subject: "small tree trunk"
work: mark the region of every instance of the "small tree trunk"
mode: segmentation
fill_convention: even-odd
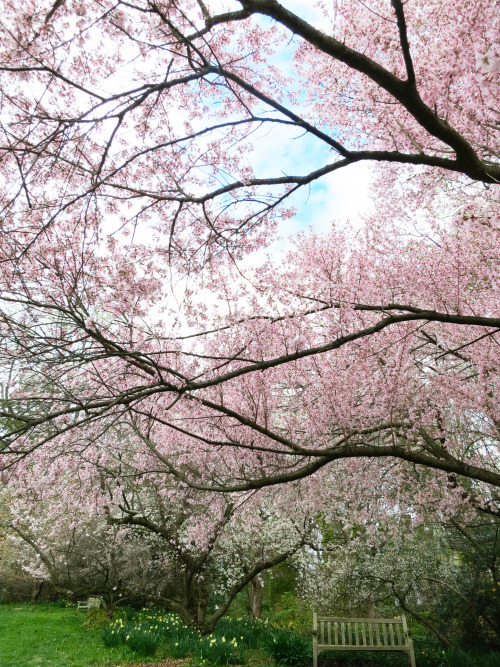
[[[41,593],[44,583],[43,579],[40,581],[34,581],[33,584],[32,590],[31,601],[33,604],[37,601]]]
[[[114,610],[115,602],[114,593],[112,590],[109,595],[109,603],[102,597],[100,598],[102,607],[105,611],[108,618],[111,620],[114,618]]]
[[[247,591],[251,617],[253,619],[262,619],[262,612],[263,592],[264,588],[262,580],[260,576],[255,576],[252,580],[247,588]]]
[[[199,587],[198,592],[198,599],[197,620],[197,624],[199,629],[205,628],[208,600],[208,596],[205,587]]]
[[[369,618],[374,618],[375,610],[375,603],[372,597],[370,596],[371,597],[367,600],[366,613],[366,617]]]
[[[400,604],[401,608],[409,614],[416,620],[428,628],[436,637],[441,644],[446,648],[450,647],[451,643],[447,636],[442,633],[429,619],[408,607],[403,595],[398,594],[393,584],[392,589]]]

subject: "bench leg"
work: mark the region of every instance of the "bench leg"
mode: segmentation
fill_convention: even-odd
[[[318,658],[317,637],[317,615],[315,611],[313,614],[313,667],[317,667]]]
[[[407,657],[408,667],[416,667],[416,665],[413,647],[412,646],[410,650],[407,654]]]

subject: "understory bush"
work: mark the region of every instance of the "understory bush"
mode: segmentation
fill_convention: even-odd
[[[90,629],[100,629],[105,627],[108,625],[109,621],[108,617],[104,609],[100,608],[90,608],[86,613],[82,623],[83,627]]]
[[[445,650],[441,648],[435,648],[430,650],[426,649],[416,651],[416,659],[417,667],[500,667],[500,653],[486,653],[475,651],[470,651],[457,648],[450,648]]]
[[[311,625],[312,611],[309,605],[308,605],[292,591],[284,591],[279,598],[278,608],[273,611],[273,624],[284,629],[291,630],[292,629],[299,632],[306,632],[310,631]]]
[[[441,663],[441,667],[476,667],[476,662],[468,651],[466,651],[459,649],[452,649],[447,650],[444,654]]]
[[[311,651],[311,642],[305,636],[290,631],[280,630],[271,633],[266,639],[264,643],[264,648],[266,652],[278,665],[291,666],[300,666],[310,659]]]
[[[500,653],[488,653],[486,654],[473,651],[468,651],[457,648],[451,648],[442,652],[442,658],[439,664],[439,667],[500,667]]]
[[[500,667],[500,653],[491,653],[491,654],[484,656],[484,662],[483,667]]]

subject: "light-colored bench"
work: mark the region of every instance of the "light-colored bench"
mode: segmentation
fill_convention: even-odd
[[[358,651],[397,651],[406,653],[409,667],[416,667],[412,638],[404,615],[398,618],[392,619],[358,618],[326,617],[319,616],[314,612],[313,617],[313,666],[317,667],[319,652],[327,650]]]
[[[78,601],[77,604],[77,611],[84,610],[88,610],[94,608],[100,608],[101,604],[101,600],[98,598],[93,598],[91,597],[87,599],[89,600],[83,601]]]

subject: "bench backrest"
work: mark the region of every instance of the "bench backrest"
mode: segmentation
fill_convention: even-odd
[[[408,647],[408,636],[403,625],[403,619],[377,619],[330,617],[317,617],[317,635],[318,645],[332,647],[356,647],[362,649],[366,647]]]
[[[394,619],[328,617],[319,616],[315,613],[313,617],[313,650],[314,666],[316,667],[318,652],[326,650],[358,650],[381,651],[402,651],[408,654],[408,663],[414,667],[415,662],[412,639],[408,629],[405,616]]]

